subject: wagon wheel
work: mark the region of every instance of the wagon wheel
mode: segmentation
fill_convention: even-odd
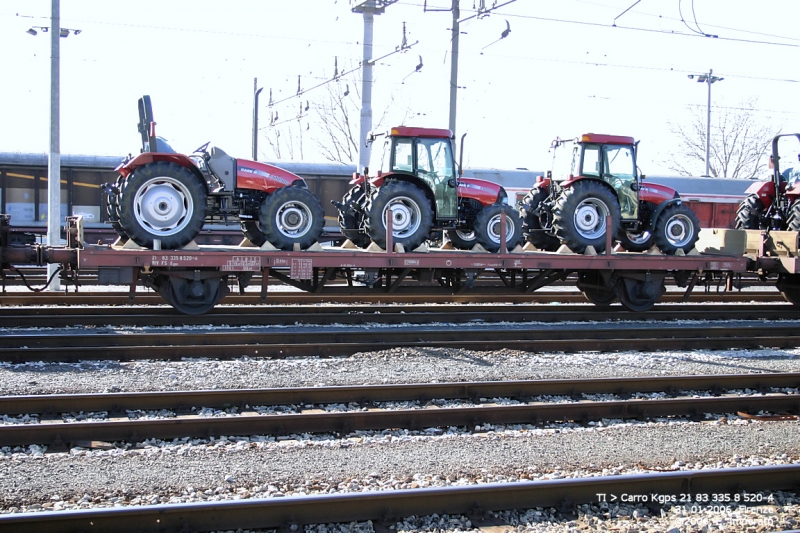
[[[607,307],[617,301],[618,297],[613,288],[607,285],[599,272],[581,272],[578,277],[578,287],[589,302],[599,307]]]
[[[227,285],[222,277],[216,276],[199,279],[191,279],[160,275],[149,285],[158,292],[166,302],[181,313],[189,315],[201,315],[209,311],[225,296],[229,293]]]
[[[621,278],[614,287],[614,291],[622,304],[628,310],[634,312],[644,312],[650,310],[660,298],[664,290],[663,276],[657,279],[641,280],[637,280],[629,278]]]

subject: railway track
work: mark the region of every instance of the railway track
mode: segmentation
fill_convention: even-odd
[[[370,520],[384,527],[405,516],[433,514],[463,514],[477,517],[489,510],[522,509],[537,507],[550,507],[571,511],[579,504],[597,503],[599,495],[659,495],[691,500],[704,495],[726,495],[737,501],[764,491],[792,489],[800,484],[800,465],[774,466],[673,472],[529,482],[497,483],[455,487],[365,492],[289,498],[254,499],[208,503],[134,506],[69,512],[0,515],[0,532],[48,531],[54,533],[85,531],[124,533],[148,531],[168,532],[279,528],[295,531],[308,524],[345,523]]]
[[[0,446],[24,446],[41,443],[57,450],[78,446],[106,445],[110,442],[138,443],[148,439],[205,438],[211,435],[237,436],[318,433],[348,434],[354,431],[398,428],[473,427],[477,424],[537,424],[561,421],[587,422],[604,419],[643,419],[690,416],[702,418],[708,413],[771,413],[777,417],[800,412],[800,394],[793,393],[800,385],[800,373],[565,380],[455,383],[240,390],[22,396],[0,396],[0,413],[33,417],[40,423],[7,424],[0,427]],[[104,420],[64,423],[64,413],[94,413],[106,413]],[[223,416],[210,416],[208,409],[220,411]],[[760,391],[760,395],[744,394],[741,390]],[[158,418],[147,418],[150,412],[159,412]],[[455,400],[461,401],[453,406],[442,403]],[[699,390],[710,395],[698,397]],[[605,395],[597,400],[592,395]],[[663,394],[654,399],[652,393]]]
[[[352,304],[363,303],[394,303],[401,304],[436,303],[494,303],[501,302],[521,304],[540,303],[587,303],[583,294],[575,290],[555,291],[538,291],[528,294],[498,290],[480,291],[458,294],[443,290],[439,292],[419,293],[360,291],[354,294],[333,291],[320,294],[281,291],[268,293],[266,306],[261,300],[260,293],[230,294],[221,301],[219,305],[258,305],[263,308],[273,305],[294,305],[328,303]],[[0,309],[5,306],[83,306],[87,305],[128,306],[133,303],[139,306],[166,305],[165,301],[155,292],[139,290],[132,302],[128,292],[119,291],[54,293],[50,292],[0,292]],[[707,292],[696,290],[691,297],[691,303],[785,302],[783,296],[775,290],[736,292]],[[662,303],[680,302],[684,292],[668,292],[660,298]]]
[[[440,322],[463,323],[532,322],[573,322],[634,320],[651,321],[699,320],[787,320],[800,318],[800,309],[787,303],[739,305],[725,304],[710,304],[706,305],[680,304],[657,307],[645,314],[634,315],[618,306],[603,308],[587,304],[576,304],[561,308],[542,304],[508,304],[498,303],[490,306],[457,304],[411,305],[360,304],[315,306],[311,305],[252,307],[220,307],[204,315],[176,315],[172,309],[147,307],[109,307],[101,306],[0,308],[0,324],[7,328],[50,328],[76,326],[102,326],[106,325],[136,327],[153,326],[197,325],[216,326],[270,326],[302,324],[328,325],[333,324],[357,325],[366,323],[383,324],[426,324]]]
[[[612,323],[589,323],[579,327],[573,324],[550,324],[545,328],[535,324],[506,324],[502,329],[488,325],[454,328],[448,323],[423,326],[353,328],[338,326],[310,328],[304,327],[244,331],[239,328],[194,329],[155,331],[108,330],[95,333],[90,330],[80,330],[10,334],[0,337],[0,360],[15,363],[42,361],[47,362],[73,362],[83,360],[175,360],[200,357],[215,358],[265,357],[278,358],[307,356],[346,356],[361,352],[400,347],[417,348],[443,347],[483,351],[507,348],[525,351],[617,351],[624,350],[655,351],[669,349],[753,349],[767,347],[783,348],[800,346],[800,333],[794,323],[732,322],[716,323],[670,325],[659,323],[630,324]]]

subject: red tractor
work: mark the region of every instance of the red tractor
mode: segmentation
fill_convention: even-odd
[[[683,204],[677,192],[668,187],[652,183],[645,184],[636,164],[637,142],[632,137],[595,134],[590,133],[572,140],[555,139],[550,148],[554,151],[553,170],[548,172],[546,178],[540,178],[518,207],[524,234],[533,245],[542,250],[554,251],[563,243],[576,253],[583,253],[589,245],[599,252],[605,251],[608,231],[628,251],[637,252],[649,250],[655,244],[664,254],[674,254],[679,250],[689,252],[697,241],[700,227],[697,217],[689,207]]]
[[[770,158],[770,167],[772,171],[772,180],[755,182],[746,190],[747,196],[740,204],[737,210],[736,223],[736,229],[788,230],[793,231],[800,231],[800,165],[783,169],[780,162],[779,147],[779,139],[793,137],[797,140],[800,148],[800,133],[776,135],[772,141],[772,154]],[[800,151],[798,151],[798,161],[800,161]]]
[[[301,177],[280,168],[259,162],[233,158],[220,149],[206,143],[189,155],[175,153],[163,139],[156,137],[150,96],[144,96],[139,101],[139,130],[142,141],[142,152],[134,158],[129,157],[116,169],[120,174],[115,183],[106,185],[108,219],[119,234],[146,248],[178,249],[189,243],[199,233],[205,222],[223,222],[239,220],[245,236],[258,247],[268,242],[279,249],[307,248],[316,242],[322,232],[324,216],[319,200],[309,190]]]
[[[454,159],[453,136],[450,130],[399,126],[384,133],[371,133],[367,141],[371,144],[383,137],[382,149],[373,147],[369,165],[363,175],[355,174],[350,189],[340,202],[332,202],[340,212],[339,219],[342,233],[357,246],[366,247],[372,240],[384,249],[386,245],[386,213],[391,212],[393,241],[411,251],[426,241],[433,229],[442,229],[456,248],[471,249],[478,243],[489,252],[500,250],[502,217],[505,213],[507,250],[514,247],[521,241],[521,222],[515,210],[509,206],[506,191],[501,185],[479,179],[459,177]],[[370,178],[370,170],[375,172]]]

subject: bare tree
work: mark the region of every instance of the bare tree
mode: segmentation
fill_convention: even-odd
[[[758,177],[765,172],[768,159],[770,141],[777,132],[773,127],[758,120],[755,114],[757,99],[751,98],[736,108],[719,108],[712,113],[712,133],[709,154],[709,174],[714,177],[749,179]],[[693,119],[688,126],[670,122],[670,130],[678,139],[678,148],[665,162],[671,170],[683,176],[695,176],[703,174],[705,166],[707,126],[705,108],[692,108]]]

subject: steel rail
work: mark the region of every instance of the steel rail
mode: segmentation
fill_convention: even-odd
[[[0,515],[0,533],[16,533],[45,530],[52,533],[70,533],[76,531],[111,532],[117,533],[205,531],[268,528],[295,526],[300,531],[304,525],[372,520],[383,524],[411,515],[422,516],[433,514],[472,515],[487,511],[552,507],[572,511],[574,506],[598,501],[598,495],[646,495],[657,494],[696,499],[698,495],[741,495],[760,491],[795,490],[800,486],[800,465],[772,466],[674,472],[525,482],[497,483],[441,488],[429,488],[230,501],[195,504],[174,504],[68,511]]]
[[[713,414],[767,412],[778,414],[800,412],[800,395],[769,394],[764,396],[731,396],[648,400],[640,399],[601,401],[580,401],[573,403],[555,403],[533,402],[528,404],[506,405],[486,404],[474,407],[406,409],[383,409],[359,411],[264,415],[246,411],[236,416],[204,417],[195,415],[161,419],[115,419],[99,422],[64,423],[60,421],[0,426],[0,446],[23,446],[33,444],[44,444],[56,451],[75,446],[93,447],[93,443],[129,442],[136,443],[149,439],[207,438],[211,436],[239,436],[262,435],[280,436],[307,433],[329,433],[344,435],[357,431],[378,430],[390,428],[406,428],[414,430],[437,427],[473,427],[480,424],[536,424],[559,421],[575,421],[583,423],[604,419],[631,419],[644,420],[656,417],[699,416],[709,413]]]
[[[0,308],[0,323],[5,327],[49,328],[75,326],[148,326],[201,325],[254,326],[308,324],[363,324],[365,319],[382,324],[448,322],[557,322],[570,321],[575,322],[631,320],[654,321],[681,320],[772,320],[800,318],[800,309],[788,304],[754,304],[745,306],[725,304],[663,306],[642,314],[632,314],[618,306],[603,309],[592,305],[573,305],[566,308],[538,305],[519,305],[497,304],[490,306],[450,305],[351,305],[342,306],[276,306],[253,308],[219,308],[211,313],[197,316],[187,315],[176,316],[172,309],[91,307],[87,308]]]
[[[166,409],[185,413],[192,407],[227,408],[235,405],[242,409],[249,405],[325,404],[352,403],[365,404],[394,401],[428,401],[432,399],[454,399],[477,400],[481,398],[511,398],[525,401],[537,396],[569,396],[575,398],[585,394],[612,394],[627,396],[636,393],[664,392],[675,395],[682,391],[726,391],[743,388],[767,393],[771,388],[800,388],[800,372],[767,373],[625,377],[621,378],[599,378],[431,383],[281,388],[135,392],[0,396],[0,413],[9,415],[22,414],[45,414],[52,416],[59,413],[107,411],[111,413],[121,413],[128,410],[155,410]]]
[[[737,324],[707,326],[687,324],[672,326],[646,324],[642,327],[603,324],[585,328],[549,326],[545,328],[452,328],[445,324],[443,328],[421,327],[346,330],[335,328],[295,331],[228,331],[138,332],[134,335],[117,334],[112,332],[96,334],[6,335],[0,337],[0,360],[16,363],[31,361],[57,362],[87,360],[108,360],[177,359],[202,357],[223,358],[254,357],[345,356],[360,352],[400,347],[430,348],[434,347],[479,350],[515,349],[525,351],[602,351],[735,348],[746,349],[793,347],[800,345],[800,332],[792,322],[785,325],[763,325],[747,327]]]
[[[412,294],[402,293],[362,292],[358,294],[341,294],[330,292],[320,294],[276,292],[268,293],[266,306],[261,300],[259,293],[229,294],[218,305],[259,305],[263,307],[275,305],[317,303],[369,303],[373,302],[388,303],[490,303],[499,302],[522,303],[550,302],[573,303],[586,303],[586,299],[581,292],[538,291],[528,294],[495,290],[488,292],[473,291],[461,294],[443,293],[420,293]],[[137,292],[132,303],[128,292],[83,292],[59,293],[7,292],[0,294],[0,306],[61,305],[167,305],[160,295],[152,292]],[[731,292],[711,293],[697,291],[691,294],[690,301],[695,303],[756,301],[761,302],[785,302],[783,296],[777,291]],[[664,294],[659,302],[679,302],[683,296],[682,292]]]

